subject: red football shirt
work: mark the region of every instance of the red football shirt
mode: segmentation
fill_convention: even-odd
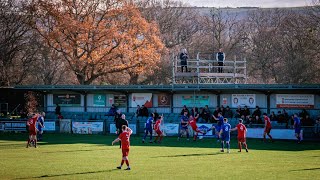
[[[191,119],[189,122],[190,126],[194,129],[198,128],[197,127],[195,119]]]
[[[34,118],[30,118],[27,123],[28,123],[29,127],[29,131],[35,131],[36,129],[36,127],[37,117],[32,117]]]
[[[162,120],[158,119],[155,124],[154,127],[154,128],[156,131],[161,129],[160,128],[161,121]]]
[[[130,136],[131,134],[129,132],[125,131],[121,133],[118,138],[121,140],[122,149],[130,149]]]
[[[266,124],[267,129],[268,128],[271,128],[271,123],[270,118],[266,116],[264,119]]]
[[[239,124],[235,127],[237,127],[238,133],[238,138],[245,138],[246,132],[246,126],[243,124]]]

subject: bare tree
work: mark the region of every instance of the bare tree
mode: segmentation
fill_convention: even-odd
[[[22,8],[23,6],[20,1],[12,0],[14,1],[0,1],[0,86],[9,86],[26,83],[25,81],[30,71],[30,68],[34,60],[34,57],[36,53],[36,48],[33,44],[31,29],[28,25],[32,19],[32,18],[26,15]]]

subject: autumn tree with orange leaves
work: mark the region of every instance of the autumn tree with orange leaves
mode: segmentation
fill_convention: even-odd
[[[138,73],[155,65],[160,61],[161,52],[164,47],[159,37],[159,33],[156,24],[145,20],[138,9],[131,1],[121,0],[57,0],[53,1],[39,0],[35,0],[30,7],[30,12],[35,18],[33,26],[41,35],[46,41],[49,46],[53,48],[62,55],[76,76],[79,83],[84,85],[91,84],[96,78],[112,73],[126,71]]]

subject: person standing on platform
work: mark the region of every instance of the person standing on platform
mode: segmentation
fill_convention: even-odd
[[[222,48],[220,48],[218,53],[216,55],[216,59],[218,63],[219,68],[218,69],[218,73],[223,73],[223,67],[225,59],[225,53],[224,53]]]
[[[181,71],[182,73],[185,66],[185,72],[188,72],[187,65],[188,56],[187,51],[186,49],[182,49],[180,55],[181,67]]]

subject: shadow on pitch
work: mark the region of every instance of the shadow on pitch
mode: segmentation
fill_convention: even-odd
[[[39,142],[39,147],[46,146],[56,145],[73,144],[81,144],[82,147],[90,147],[89,150],[82,150],[85,151],[89,151],[94,150],[92,145],[99,147],[111,146],[111,142],[117,137],[114,135],[91,135],[69,134],[51,134],[47,133],[49,134],[44,134],[43,142]],[[196,142],[188,141],[184,138],[179,141],[178,142],[176,137],[165,137],[162,143],[158,144],[152,143],[153,144],[145,143],[141,142],[142,137],[136,135],[131,137],[131,146],[154,147],[161,147],[194,148],[220,148],[220,143],[218,143],[216,139],[205,138]],[[303,141],[301,144],[298,144],[294,141],[276,141],[273,143],[263,143],[261,139],[247,139],[248,146],[250,150],[265,150],[288,151],[295,151],[316,150],[320,150],[320,143]],[[20,146],[25,148],[25,144],[28,134],[24,133],[19,134],[11,133],[0,133],[0,141],[7,141],[6,143],[0,144],[0,149],[12,149],[19,148]],[[231,149],[238,149],[237,139],[233,136],[231,139]],[[16,144],[14,143],[18,141],[22,141]],[[114,146],[119,146],[118,144]]]
[[[78,152],[82,152],[97,151],[110,151],[107,149],[87,149],[85,150],[77,150],[63,151],[55,151],[41,152],[44,153],[48,153],[46,154],[54,153],[52,154],[59,153],[69,153]]]
[[[39,178],[43,178],[58,177],[66,176],[77,175],[81,175],[90,174],[101,173],[110,172],[118,170],[119,171],[118,169],[109,169],[111,170],[107,170],[93,171],[84,172],[74,173],[58,174],[49,175],[45,175],[32,177],[20,178],[15,178],[18,179],[26,179]]]
[[[295,170],[291,170],[288,172],[301,171],[307,171],[320,170],[320,168],[308,168],[306,169],[301,169]]]
[[[173,157],[188,157],[203,156],[212,156],[221,154],[221,155],[224,153],[205,153],[203,154],[184,154],[174,155],[164,156],[160,156],[150,157],[153,158],[160,158],[164,157],[162,158]]]

